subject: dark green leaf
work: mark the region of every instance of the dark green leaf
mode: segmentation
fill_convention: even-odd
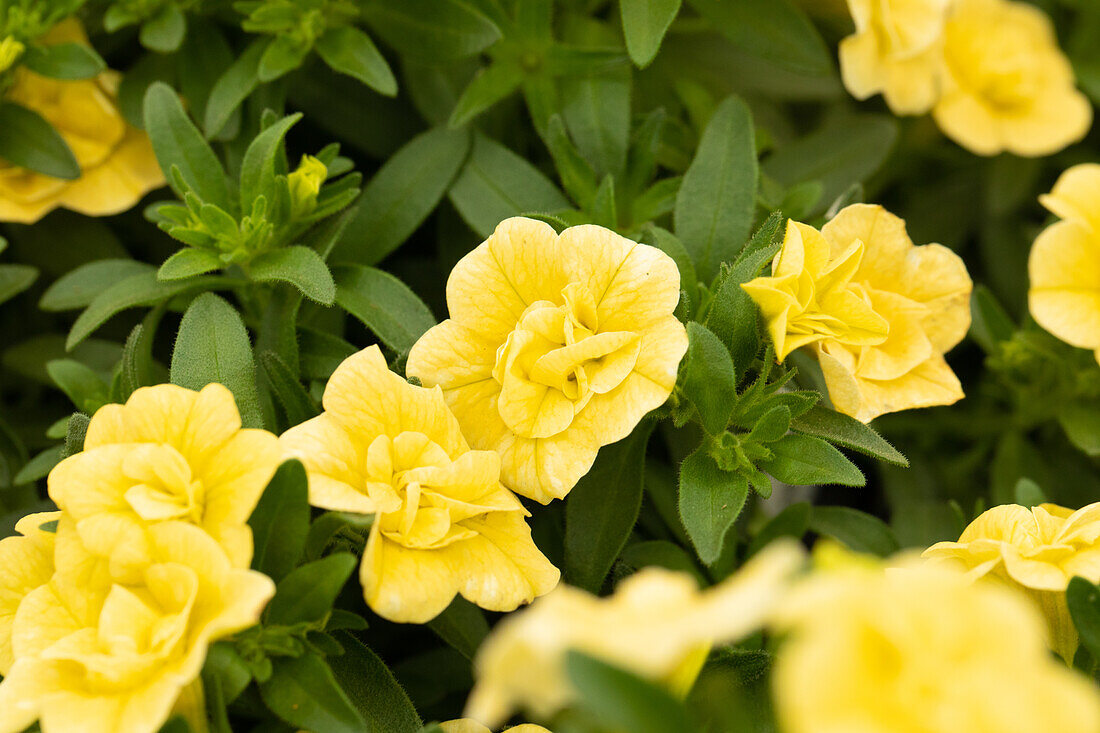
[[[91,415],[100,407],[110,401],[108,384],[92,368],[72,359],[51,360],[46,365],[47,372],[53,380],[69,398],[77,409]]]
[[[302,114],[295,114],[283,118],[269,126],[253,139],[247,149],[241,166],[240,181],[240,199],[242,210],[251,211],[254,200],[263,194],[270,204],[274,199],[275,166],[283,153],[283,144],[287,133],[301,118]]]
[[[656,55],[666,32],[679,11],[682,0],[620,0],[623,30],[628,51],[633,62],[640,68],[648,66]]]
[[[170,374],[172,383],[197,391],[209,383],[217,382],[231,389],[245,427],[260,427],[263,423],[255,377],[255,366],[249,337],[239,314],[229,303],[213,293],[204,293],[193,301],[183,316],[171,360]]]
[[[139,36],[139,40],[144,47],[162,53],[168,53],[178,50],[183,41],[187,30],[187,23],[185,15],[178,5],[168,2],[159,13],[142,25]]]
[[[748,548],[748,553],[750,557],[761,550],[774,540],[781,537],[792,537],[799,540],[803,537],[809,528],[812,508],[808,502],[798,502],[787,507],[768,522],[752,539]]]
[[[739,0],[735,3],[724,0],[689,0],[689,4],[737,47],[752,55],[792,70],[815,76],[831,75],[832,65],[829,50],[813,25],[799,8],[789,0]]]
[[[408,55],[430,61],[450,61],[473,55],[485,49],[501,37],[501,30],[491,21],[462,0],[403,0],[399,4],[387,0],[371,0],[362,7],[364,16],[373,29],[392,46]]]
[[[435,319],[417,295],[398,279],[386,272],[368,267],[351,265],[335,268],[337,288],[336,303],[367,326],[387,347],[400,354],[405,354],[422,334],[435,324]]]
[[[28,265],[10,264],[0,264],[0,305],[30,287],[38,277],[38,270]]]
[[[524,76],[524,71],[518,64],[500,61],[480,70],[463,92],[450,117],[448,124],[453,128],[461,127],[481,113],[518,89]]]
[[[204,129],[207,137],[214,137],[225,127],[233,113],[259,84],[259,65],[270,39],[262,38],[255,41],[237,59],[216,82],[208,98],[204,119]]]
[[[472,660],[479,645],[489,633],[489,626],[481,610],[475,605],[457,595],[449,606],[440,614],[428,623],[429,627],[442,639],[468,659]]]
[[[332,305],[336,296],[336,286],[329,268],[315,251],[307,247],[297,245],[269,251],[259,255],[250,263],[249,272],[251,279],[261,282],[288,282],[300,290],[306,297],[325,305]]]
[[[106,69],[106,63],[91,46],[81,43],[63,43],[45,46],[30,46],[23,57],[23,63],[31,70],[43,76],[65,80],[78,80],[92,78]]]
[[[1100,588],[1083,577],[1074,577],[1069,582],[1066,593],[1066,602],[1081,643],[1092,655],[1094,659],[1100,659]]]
[[[546,137],[546,143],[565,189],[582,208],[588,208],[594,199],[597,187],[596,175],[593,169],[580,153],[569,137],[560,115],[554,114],[548,118]]]
[[[982,348],[986,354],[998,354],[1000,344],[1010,339],[1016,327],[1012,319],[993,295],[989,288],[983,285],[976,285],[973,291],[970,303],[972,318],[970,335]]]
[[[678,238],[670,232],[658,226],[650,225],[644,230],[642,241],[656,247],[673,259],[677,266],[680,276],[680,287],[687,295],[690,303],[697,304],[698,285],[694,265],[688,252]]]
[[[857,552],[872,553],[881,556],[889,555],[899,550],[899,544],[893,532],[886,523],[876,517],[853,508],[841,506],[814,506],[812,512],[810,522],[810,529],[819,534],[833,537]]]
[[[793,419],[791,425],[794,430],[822,438],[831,443],[852,449],[895,465],[905,467],[909,465],[908,460],[873,429],[866,424],[841,413],[819,405],[816,405],[807,412]]]
[[[309,528],[310,509],[308,501],[308,485],[306,471],[300,462],[292,459],[285,462],[276,471],[259,500],[248,521],[252,530],[255,549],[251,566],[271,577],[277,582],[283,579],[297,564],[302,554],[304,544]]]
[[[630,129],[631,76],[627,67],[615,72],[589,76],[573,76],[563,80],[561,115],[577,147],[600,178],[608,174],[621,175],[625,166]],[[592,59],[582,56],[581,69],[591,69]],[[615,58],[625,58],[615,52]]]
[[[721,556],[727,534],[743,508],[748,494],[748,482],[741,474],[722,471],[703,445],[687,457],[681,465],[679,487],[679,511],[684,526],[701,560],[709,565],[715,562]]]
[[[353,704],[368,723],[367,733],[416,733],[423,724],[408,696],[381,659],[371,650],[350,634],[342,631],[333,635],[345,649],[345,653],[329,661]]]
[[[694,406],[705,430],[712,435],[722,434],[729,424],[737,396],[736,391],[737,379],[730,353],[721,341],[707,327],[691,321],[687,326],[689,346],[682,368],[683,373],[681,389],[682,393]]]
[[[573,687],[579,693],[581,706],[595,715],[600,722],[613,730],[629,731],[633,733],[687,733],[693,729],[683,705],[663,689],[599,660],[576,651],[569,651],[566,657],[566,670]]]
[[[319,410],[286,363],[274,351],[264,351],[259,356],[259,361],[272,387],[275,397],[283,408],[289,425],[297,425],[317,415]]]
[[[350,25],[328,29],[318,40],[315,47],[318,53],[328,66],[334,70],[357,79],[384,96],[395,96],[397,92],[397,82],[389,65],[370,38],[360,30]]]
[[[364,733],[366,723],[344,691],[323,658],[308,652],[300,657],[281,657],[275,659],[271,677],[259,686],[261,696],[265,704],[286,723],[304,729],[329,733]]]
[[[685,174],[677,196],[673,229],[695,261],[701,279],[707,283],[716,274],[722,262],[732,261],[744,244],[752,227],[757,181],[757,164],[753,123],[748,107],[737,97],[729,97],[716,109],[704,132],[693,161]]]
[[[30,483],[46,477],[51,470],[61,461],[64,456],[65,445],[57,445],[38,453],[27,462],[12,479],[13,485],[17,486]]]
[[[305,564],[293,570],[278,582],[276,593],[265,610],[265,621],[270,624],[290,626],[295,624],[319,622],[329,613],[336,598],[359,563],[357,558],[350,553],[340,552]]]
[[[597,593],[634,526],[640,508],[646,447],[654,424],[650,419],[639,424],[631,435],[620,441],[602,448],[592,468],[571,491],[565,504],[564,574],[566,582]]]
[[[88,415],[80,412],[76,412],[68,420],[64,447],[62,453],[62,458],[70,456],[80,452],[83,450],[90,419]]]
[[[72,152],[60,134],[38,113],[10,101],[4,101],[0,106],[0,129],[3,133],[0,137],[0,158],[14,165],[23,167],[56,178],[75,179],[81,176],[80,167]]]
[[[778,480],[791,485],[837,484],[849,486],[863,486],[866,480],[860,470],[839,451],[824,440],[806,435],[790,434],[768,446],[774,457],[761,462],[760,467]]]

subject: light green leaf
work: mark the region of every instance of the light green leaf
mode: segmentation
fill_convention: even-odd
[[[37,268],[28,265],[14,264],[0,264],[0,304],[4,303],[30,287],[35,281],[39,274]]]
[[[569,651],[566,657],[566,670],[569,678],[580,697],[580,706],[593,714],[606,729],[636,733],[683,733],[694,730],[683,705],[664,689],[599,660],[577,651]]]
[[[110,401],[109,386],[97,372],[84,364],[72,359],[50,360],[45,366],[50,377],[69,398],[78,411],[91,414]]]
[[[562,81],[562,117],[578,149],[600,178],[608,174],[619,176],[624,170],[630,130],[631,76],[627,67],[618,71],[592,76],[570,76]]]
[[[709,565],[717,561],[722,554],[726,535],[742,510],[748,494],[748,481],[740,474],[723,471],[708,453],[704,444],[685,459],[681,465],[679,485],[679,511],[684,526],[701,560]]]
[[[682,368],[682,393],[695,407],[704,429],[711,435],[718,435],[725,431],[730,422],[737,396],[736,389],[737,379],[733,362],[729,352],[723,343],[707,327],[691,321],[687,326],[689,346]]]
[[[656,55],[666,32],[679,11],[682,0],[620,0],[623,30],[629,55],[637,67],[644,68],[650,64]]]
[[[393,97],[397,92],[397,82],[389,65],[368,35],[350,25],[328,29],[318,40],[315,47],[318,53],[328,66],[335,71],[351,76],[381,94]]]
[[[295,286],[307,297],[325,305],[331,305],[336,297],[335,283],[327,265],[315,251],[305,246],[296,245],[268,251],[259,255],[251,261],[248,272],[251,279],[260,282],[287,282]]]
[[[768,448],[774,453],[773,457],[760,462],[760,467],[778,480],[791,485],[838,484],[849,486],[863,486],[866,481],[860,470],[838,450],[823,440],[806,435],[790,434],[777,441],[769,444]]]
[[[214,251],[187,247],[176,252],[167,259],[157,271],[157,279],[161,281],[168,281],[181,280],[220,269],[226,265]]]
[[[208,99],[204,118],[204,129],[207,138],[213,138],[225,127],[233,113],[259,84],[259,65],[270,39],[262,38],[253,42],[224,73],[215,84]]]
[[[152,272],[154,267],[146,263],[130,259],[104,259],[86,263],[60,277],[45,291],[39,302],[39,308],[48,311],[62,311],[82,308],[88,305],[101,293],[110,286],[133,275]]]
[[[29,46],[23,58],[23,63],[31,70],[43,76],[65,80],[78,80],[91,78],[106,69],[106,63],[93,48],[82,43],[62,43],[53,45]]]
[[[145,48],[162,53],[170,53],[178,50],[184,39],[187,29],[187,23],[185,15],[178,5],[168,2],[159,13],[142,25],[138,39]]]
[[[336,286],[336,303],[367,326],[386,346],[399,354],[406,354],[420,336],[436,323],[433,315],[414,292],[394,276],[386,272],[369,267],[350,265],[335,268]]]
[[[261,697],[266,705],[285,722],[297,728],[328,733],[364,733],[366,723],[339,684],[325,660],[312,651],[298,657],[280,657],[275,659],[271,678],[259,686]]]
[[[240,172],[240,198],[242,210],[250,211],[253,203],[260,195],[264,195],[270,204],[275,198],[274,185],[276,162],[280,156],[286,133],[303,117],[300,113],[285,117],[269,126],[253,139],[245,153]]]
[[[905,467],[909,465],[908,460],[873,429],[866,424],[843,414],[816,404],[807,412],[793,419],[790,426],[796,431],[822,438],[831,443],[846,447],[895,465]]]
[[[279,35],[273,38],[271,42],[265,49],[258,66],[257,75],[260,82],[267,83],[274,81],[301,66],[310,50],[310,45],[290,36]]]

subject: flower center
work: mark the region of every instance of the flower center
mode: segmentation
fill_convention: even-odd
[[[494,453],[483,451],[469,451],[453,461],[443,448],[422,433],[406,431],[395,436],[379,435],[369,446],[366,462],[367,494],[379,506],[375,522],[386,538],[412,549],[435,549],[475,536],[475,532],[460,525],[461,520],[484,513],[487,508],[476,505],[476,500],[495,489],[499,479],[499,457]]]
[[[181,519],[200,524],[202,520],[205,502],[204,489],[201,480],[193,479],[190,464],[173,446],[163,444],[148,444],[135,447],[126,457],[122,467],[124,475],[133,482],[123,497],[138,516],[147,521]]]
[[[529,305],[504,344],[498,349],[493,376],[501,386],[497,407],[502,419],[516,434],[530,438],[546,438],[564,431],[595,395],[607,393],[619,386],[633,370],[639,353],[640,337],[635,333],[623,331],[600,332],[595,301],[588,289],[579,283],[572,283],[562,290],[562,305],[540,300]]]

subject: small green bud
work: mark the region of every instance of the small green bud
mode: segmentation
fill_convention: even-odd
[[[328,172],[324,163],[312,156],[304,155],[297,169],[288,175],[287,180],[290,196],[292,218],[300,218],[308,215],[316,208],[318,195],[322,185],[327,178]]]

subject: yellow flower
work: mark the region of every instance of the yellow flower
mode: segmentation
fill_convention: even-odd
[[[533,604],[531,608],[504,619],[482,645],[475,660],[476,681],[464,714],[489,726],[497,725],[521,705],[538,718],[547,718],[571,702],[575,694],[565,671],[566,652],[576,650],[664,684],[682,696],[690,690],[712,644],[736,641],[758,627],[780,599],[790,575],[800,566],[804,553],[792,543],[777,542],[748,562],[739,572],[710,589],[700,591],[689,574],[649,567],[622,581],[612,597],[600,598],[564,585]]]
[[[791,632],[778,651],[772,679],[780,728],[788,733],[1031,733],[1038,731],[1093,733],[1100,729],[1100,697],[1092,684],[1051,658],[1046,648],[1043,622],[1028,602],[1006,588],[970,584],[962,573],[926,566],[889,569],[852,569],[814,574],[788,597],[776,617],[776,627]]]
[[[33,110],[50,122],[67,142],[82,170],[81,178],[72,181],[54,178],[0,161],[0,221],[33,223],[56,208],[63,207],[91,216],[116,214],[132,207],[149,191],[165,183],[147,135],[125,123],[118,108],[117,95],[120,76],[112,71],[104,72],[94,79],[74,81],[59,80],[42,77],[24,68],[15,71],[15,81],[5,98]],[[70,19],[57,25],[41,42],[51,44],[74,42],[87,44],[87,39],[78,21]]]
[[[331,376],[323,397],[325,413],[285,432],[280,441],[290,453],[300,458],[309,474],[311,504],[327,509],[375,515],[359,575],[367,603],[375,612],[391,621],[425,623],[445,609],[457,593],[487,609],[508,612],[555,587],[560,574],[533,543],[521,502],[499,482],[500,458],[491,451],[470,450],[439,389],[417,388],[389,370],[377,345],[346,359]]]
[[[76,529],[89,551],[110,560],[110,568],[116,579],[126,582],[138,572],[148,553],[148,530],[169,519],[190,522],[204,529],[222,546],[235,567],[248,568],[253,553],[252,534],[246,522],[282,457],[275,436],[263,430],[243,429],[231,391],[219,384],[209,384],[199,392],[168,384],[136,389],[125,405],[109,404],[97,411],[89,423],[83,451],[62,461],[48,476],[49,495],[75,523]]]
[[[0,684],[0,733],[17,733],[38,719],[44,733],[156,733],[175,708],[184,714],[202,715],[200,673],[210,642],[257,623],[262,609],[275,590],[271,580],[258,572],[232,568],[222,549],[198,527],[177,521],[164,522],[149,529],[149,562],[131,584],[103,583],[83,575],[77,558],[61,549],[66,535],[75,530],[63,520],[58,534],[57,573],[53,580],[25,596],[14,618],[12,639],[15,661]]]
[[[442,722],[438,724],[444,733],[493,733],[489,728],[471,719],[464,718],[455,720]],[[553,733],[542,726],[532,724],[523,724],[505,729],[504,733]]]
[[[25,49],[25,45],[13,37],[9,36],[0,41],[0,73],[9,69],[20,57]]]
[[[874,311],[860,285],[853,286],[851,281],[864,255],[864,244],[853,239],[844,250],[835,253],[821,232],[805,224],[788,220],[782,250],[773,264],[772,276],[756,278],[742,286],[758,306],[765,320],[779,361],[798,348],[827,339],[833,339],[855,346],[876,345],[886,340],[890,325]]]
[[[1065,591],[1072,576],[1081,576],[1093,583],[1100,583],[1100,503],[1093,503],[1075,512],[1050,503],[1029,509],[1018,505],[1004,505],[991,508],[974,520],[964,531],[957,542],[940,542],[927,549],[922,556],[966,568],[972,578],[992,578],[1021,590],[1034,600],[1047,618],[1056,651],[1069,661],[1077,647],[1077,634],[1066,606]]]
[[[964,147],[979,155],[993,155],[1005,151],[1027,156],[1047,155],[1083,138],[1092,122],[1092,108],[1085,96],[1075,89],[1072,66],[1059,47],[1050,19],[1032,4],[1003,0],[956,0],[944,32],[945,90],[932,112],[942,130]]]
[[[546,223],[516,217],[502,222],[491,237],[459,261],[448,279],[447,296],[450,318],[424,334],[409,353],[406,372],[426,385],[440,387],[474,448],[497,451],[502,457],[501,479],[513,491],[542,503],[565,496],[591,466],[600,447],[626,438],[644,415],[664,403],[674,387],[679,363],[687,348],[686,330],[673,314],[679,298],[679,275],[673,260],[655,248],[630,241],[606,229],[589,225],[572,227],[558,235]]]
[[[840,42],[839,57],[844,84],[852,95],[862,100],[881,92],[890,108],[897,114],[924,114],[936,103],[940,90],[944,23],[952,0],[847,0],[857,31]]]
[[[304,216],[312,212],[316,207],[318,194],[328,174],[327,167],[319,160],[313,156],[303,155],[299,167],[288,175],[288,184],[290,195],[292,215],[297,216]]]
[[[1092,350],[1100,362],[1100,164],[1081,164],[1068,169],[1059,178],[1050,194],[1040,196],[1040,203],[1063,220],[1046,228],[1035,241],[1029,257],[1029,308],[1037,323],[1058,338],[1074,346]]]
[[[6,676],[14,660],[12,649],[12,628],[16,612],[22,599],[32,591],[48,583],[54,572],[54,532],[44,531],[40,526],[59,520],[60,512],[28,514],[17,522],[14,529],[20,534],[0,540],[0,625],[0,676]]]

